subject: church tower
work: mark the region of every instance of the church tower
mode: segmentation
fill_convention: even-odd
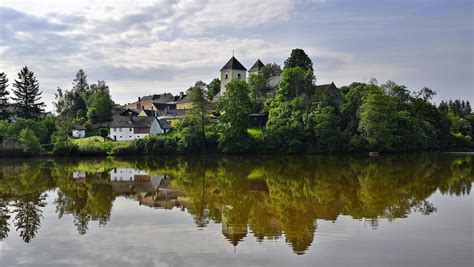
[[[246,81],[246,74],[247,70],[233,55],[232,58],[224,65],[220,71],[221,75],[221,82],[220,93],[221,97],[223,95],[225,90],[225,86],[233,79],[241,79],[245,81]]]
[[[260,74],[262,69],[265,65],[259,60],[261,59],[258,59],[248,72],[249,72],[249,76],[252,75],[256,75]]]

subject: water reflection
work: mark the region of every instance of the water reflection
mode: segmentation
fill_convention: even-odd
[[[52,160],[9,161],[0,163],[0,241],[6,238],[14,229],[27,244],[35,237],[41,225],[42,213],[48,191],[56,190],[57,196],[53,204],[59,219],[67,215],[72,216],[74,226],[81,235],[87,234],[90,222],[105,225],[110,220],[114,201],[119,196],[151,208],[170,209],[177,208],[190,213],[197,228],[204,228],[211,222],[220,223],[223,237],[236,247],[246,236],[253,235],[259,243],[283,237],[296,254],[304,254],[317,237],[317,220],[336,221],[339,215],[348,215],[355,219],[365,220],[376,230],[380,219],[393,220],[406,217],[415,212],[429,215],[438,209],[426,199],[438,189],[442,194],[457,195],[469,194],[474,180],[471,155],[420,154],[416,155],[385,156],[376,158],[359,156],[347,157],[338,156],[252,157],[231,157],[128,159],[86,159],[74,161]]]

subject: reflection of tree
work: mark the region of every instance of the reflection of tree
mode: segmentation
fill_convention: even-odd
[[[439,188],[443,192],[454,194],[468,194],[473,180],[471,157],[452,158],[453,156],[445,157],[435,154],[387,156],[379,158],[359,157],[299,157],[271,157],[264,160],[239,158],[212,160],[204,164],[189,160],[176,169],[166,169],[175,179],[173,184],[188,196],[188,211],[200,220],[211,219],[217,222],[222,221],[224,235],[235,244],[246,234],[246,224],[258,240],[276,238],[284,234],[287,241],[297,254],[303,254],[313,242],[318,219],[335,221],[339,214],[349,215],[357,219],[364,219],[374,228],[378,227],[379,219],[384,218],[390,220],[407,217],[411,212],[419,212],[427,216],[438,209],[426,199]],[[207,213],[203,212],[204,208],[196,209],[207,205]],[[205,184],[199,182],[205,179]]]
[[[8,221],[9,220],[11,216],[9,214],[8,203],[5,201],[4,201],[2,196],[0,196],[1,197],[0,202],[0,241],[1,241],[7,237],[8,237],[8,234],[10,225]]]
[[[38,201],[43,192],[57,187],[56,210],[58,216],[72,215],[79,234],[86,234],[91,220],[104,224],[109,220],[115,194],[108,180],[108,170],[114,167],[133,167],[152,173],[165,173],[173,177],[172,185],[186,195],[178,200],[192,216],[198,228],[205,227],[211,220],[222,225],[222,234],[236,246],[243,237],[252,234],[260,241],[279,238],[283,235],[296,254],[302,254],[314,243],[318,219],[336,221],[340,214],[367,221],[373,228],[377,228],[380,219],[394,220],[407,217],[410,213],[417,212],[428,215],[438,209],[426,199],[437,190],[443,194],[456,195],[469,194],[474,180],[471,156],[432,154],[418,154],[416,155],[384,156],[380,157],[338,156],[232,157],[224,158],[210,157],[160,157],[152,159],[139,159],[128,161],[90,159],[71,163],[63,161],[39,161],[7,163],[0,162],[0,196],[5,196],[8,201],[0,205],[0,238],[6,237],[9,231],[8,218],[16,211],[15,225],[21,232],[22,238],[28,243],[36,234],[41,212],[42,200]],[[87,173],[87,179],[74,182],[71,178],[73,170],[80,170]]]
[[[115,199],[115,195],[111,185],[103,183],[91,181],[92,182],[83,183],[67,182],[61,186],[58,192],[58,196],[55,201],[57,214],[58,213],[59,219],[66,214],[72,214],[74,220],[74,224],[81,235],[87,233],[89,221],[98,221],[100,225],[105,225],[110,218],[112,204]]]
[[[12,211],[16,214],[14,218],[16,230],[20,230],[20,236],[24,242],[29,243],[35,236],[37,232],[41,225],[42,212],[41,207],[45,207],[46,203],[44,201],[46,198],[46,194],[42,193],[32,194],[24,196],[20,199],[15,200],[13,204],[14,210]]]

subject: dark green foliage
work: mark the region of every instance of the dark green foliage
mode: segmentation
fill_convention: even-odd
[[[50,142],[50,128],[51,126],[49,121],[43,121],[19,118],[13,122],[8,123],[7,121],[3,121],[0,125],[0,129],[5,139],[12,140],[18,140],[20,132],[24,129],[30,129],[39,140],[42,144]]]
[[[17,110],[18,116],[24,118],[38,118],[42,116],[44,112],[44,108],[45,104],[42,102],[40,102],[42,93],[39,89],[39,84],[33,72],[31,71],[25,66],[21,70],[18,74],[18,80],[15,80],[13,85],[14,89],[13,92],[15,96],[11,99],[16,102],[14,103]]]
[[[165,155],[176,154],[180,153],[179,143],[180,143],[179,138],[171,136],[165,135],[151,135],[146,138],[135,140],[132,147],[136,154],[155,155]]]
[[[3,73],[0,73],[0,120],[9,118],[8,117],[8,111],[7,109],[9,105],[8,101],[8,97],[9,93],[7,90],[8,84],[8,80],[5,73],[1,72]]]
[[[394,141],[394,132],[393,134],[396,112],[396,103],[391,97],[386,95],[383,91],[379,90],[369,94],[359,110],[359,114],[360,120],[358,129],[369,144],[369,149],[378,150],[390,150]]]
[[[107,136],[108,138],[109,132],[110,131],[106,128],[100,128],[99,130],[99,134],[103,139],[104,137],[104,141],[105,143]]]
[[[114,106],[114,103],[111,98],[109,88],[104,81],[98,81],[98,84],[92,84],[89,91],[86,94],[86,102],[88,109],[87,116],[94,122],[104,122],[112,120],[112,110]]]
[[[205,90],[206,86],[202,81],[197,81],[194,86],[189,89],[190,99],[193,103],[193,108],[187,111],[185,116],[178,125],[177,129],[180,136],[179,144],[181,151],[188,153],[196,153],[205,151],[205,128],[208,116],[207,113],[207,105],[210,103],[207,99]]]
[[[70,141],[62,141],[62,140],[54,143],[53,147],[53,151],[52,151],[54,155],[63,156],[65,156],[74,155],[78,153],[78,149],[77,145],[76,145],[69,140]]]
[[[297,48],[293,49],[289,58],[285,60],[284,67],[284,69],[288,68],[292,68],[299,67],[312,73],[314,72],[313,65],[313,63],[309,57],[305,52],[304,50]]]
[[[278,64],[274,63],[267,63],[261,70],[261,75],[266,79],[267,79],[274,76],[278,76],[280,75],[282,71],[280,66]]]
[[[265,99],[267,95],[267,79],[261,74],[257,74],[259,75],[251,75],[248,79],[248,85],[250,93],[250,97],[253,103],[252,113],[253,112],[259,112],[263,108],[263,104]]]
[[[215,96],[220,90],[220,86],[221,82],[220,79],[216,78],[215,77],[207,86],[207,99],[210,101],[212,101]]]
[[[249,149],[250,139],[247,130],[249,126],[249,116],[252,106],[252,102],[249,96],[249,91],[247,83],[239,79],[234,79],[226,85],[226,89],[224,94],[219,101],[219,107],[223,114],[220,117],[218,126],[220,133],[218,140],[220,150],[225,153],[241,153],[246,151]]]
[[[41,151],[41,146],[39,141],[32,130],[28,128],[24,128],[26,129],[21,130],[19,135],[19,139],[20,143],[22,143],[24,147],[23,151],[25,155],[32,156],[38,155]]]

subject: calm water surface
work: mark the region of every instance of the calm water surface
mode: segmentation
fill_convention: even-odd
[[[418,154],[379,157],[355,156],[233,157],[203,157],[42,160],[0,160],[0,266],[279,266],[474,266],[473,201],[471,190],[474,181],[473,156],[468,154]]]

